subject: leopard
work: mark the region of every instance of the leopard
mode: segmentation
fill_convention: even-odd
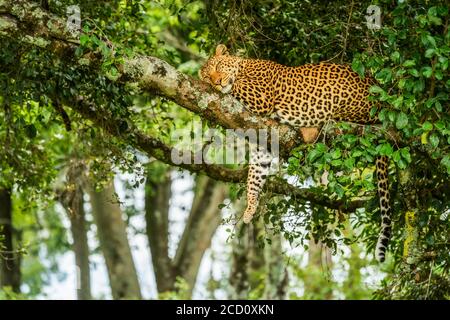
[[[377,82],[370,76],[362,77],[347,64],[321,63],[296,66],[286,66],[270,60],[247,58],[230,54],[226,45],[218,44],[214,52],[202,66],[199,71],[199,78],[221,93],[229,94],[241,101],[251,113],[261,116],[270,117],[299,130],[305,143],[314,143],[322,127],[331,121],[356,123],[366,125],[376,124],[380,122],[378,116],[381,107],[369,99],[370,93],[369,88]],[[375,259],[384,263],[388,244],[391,236],[391,211],[388,172],[389,160],[388,156],[377,156],[375,163],[375,171],[377,179],[377,190],[381,215],[381,227],[375,249]],[[249,164],[247,180],[247,206],[243,215],[243,221],[248,224],[257,211],[261,193],[269,174],[270,157],[259,149],[256,156],[257,160]],[[376,111],[371,113],[372,107]]]

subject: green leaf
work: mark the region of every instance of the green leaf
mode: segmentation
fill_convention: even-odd
[[[393,154],[393,150],[392,146],[388,143],[382,144],[379,150],[379,154],[382,155],[391,156]]]
[[[417,77],[421,76],[420,75],[418,71],[416,70],[418,69],[410,69],[409,72],[412,76]]]
[[[416,64],[414,60],[406,60],[403,64],[404,67],[411,67],[416,65]]]
[[[392,72],[390,69],[386,68],[385,68],[376,74],[377,81],[378,80],[383,83],[384,83],[388,82],[392,80]]]
[[[335,159],[339,159],[341,156],[341,150],[339,149],[335,149],[332,153],[332,158]]]
[[[315,147],[315,151],[316,150],[321,154],[326,152],[328,148],[325,144],[321,143],[317,143]]]
[[[407,165],[403,159],[401,159],[397,162],[397,166],[400,168],[398,169],[404,169],[408,166]]]
[[[355,162],[355,158],[352,157],[352,158],[345,159],[344,162],[345,167],[349,170],[352,170],[354,168]]]
[[[372,86],[371,86],[369,90],[370,93],[375,94],[381,93],[385,91],[380,87],[376,85]]]
[[[398,150],[394,152],[392,156],[392,159],[396,162],[397,162],[401,159],[401,155],[399,151]]]
[[[427,49],[425,53],[425,57],[428,58],[434,57],[433,56],[436,52],[436,50],[432,48],[431,49]]]
[[[439,61],[441,64],[441,68],[444,72],[448,67],[449,63],[449,59],[446,57],[441,56],[440,58],[439,56]]]
[[[94,44],[98,46],[101,42],[96,35],[93,35],[91,38],[91,40]]]
[[[315,149],[314,149],[310,151],[307,157],[309,162],[311,162],[311,163],[315,161],[319,156],[320,158],[321,153]]]
[[[338,159],[334,159],[336,160],[332,160],[331,163],[332,166],[336,166],[337,167],[342,165],[342,160]]]
[[[403,96],[400,96],[397,98],[393,101],[392,100],[392,105],[397,109],[398,109],[402,106],[403,102]]]
[[[427,121],[422,124],[422,129],[425,131],[431,131],[433,128],[433,124],[431,122]]]
[[[90,38],[88,35],[84,34],[83,33],[80,37],[80,45],[83,46],[84,46],[89,42]]]
[[[367,138],[363,137],[360,138],[360,143],[367,147],[370,147],[372,144]]]
[[[356,150],[352,151],[351,157],[352,156],[354,158],[360,157],[363,153],[361,150]]]
[[[354,59],[351,66],[353,70],[359,74],[359,76],[364,77],[365,69],[365,68],[362,62],[359,60]]]
[[[390,57],[392,61],[397,63],[398,61],[399,63],[400,57],[400,53],[397,51],[396,51],[392,53]]]
[[[436,148],[439,144],[439,138],[437,134],[432,134],[429,138],[430,143],[432,147]]]
[[[408,123],[408,117],[405,113],[402,112],[397,116],[396,127],[399,129],[405,128]]]
[[[406,160],[409,163],[411,163],[411,156],[409,151],[409,147],[405,147],[407,148],[402,148],[400,151],[402,158]]]
[[[434,38],[435,37],[430,36],[432,35],[427,35],[426,37],[427,41],[431,46],[436,47],[436,42]]]
[[[340,198],[342,198],[344,195],[344,191],[343,187],[339,184],[336,184],[335,188],[334,189],[334,190],[339,197]]]
[[[422,73],[426,78],[430,78],[432,75],[433,71],[431,67],[426,67],[422,68]]]
[[[396,112],[392,110],[389,110],[388,113],[388,119],[392,122],[394,122],[396,116]]]
[[[443,121],[441,120],[437,121],[439,122],[434,123],[434,125],[439,131],[443,131],[445,129],[445,125]]]
[[[445,166],[447,170],[447,173],[450,174],[450,155],[447,155],[443,157],[441,161],[441,164]]]

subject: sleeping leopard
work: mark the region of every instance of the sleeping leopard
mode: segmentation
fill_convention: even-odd
[[[255,59],[247,59],[229,54],[225,45],[220,44],[216,47],[215,54],[209,58],[199,71],[200,79],[210,84],[217,90],[223,93],[230,93],[235,97],[242,101],[251,112],[260,115],[273,117],[298,129],[302,134],[303,138],[306,143],[314,142],[321,127],[329,120],[344,121],[365,124],[378,123],[377,115],[371,116],[371,110],[373,105],[368,99],[370,86],[374,84],[374,80],[368,76],[363,79],[348,66],[328,63],[310,64],[294,67],[285,66],[272,61]],[[391,212],[388,179],[388,157],[381,156],[376,159],[376,170],[378,191],[382,223],[375,254],[377,260],[381,262],[385,260],[386,250],[391,233]],[[265,183],[269,171],[270,159],[262,153],[258,151],[257,160],[249,164],[249,170],[247,182],[247,207],[244,213],[244,222],[249,223],[256,212],[259,201],[259,195]]]

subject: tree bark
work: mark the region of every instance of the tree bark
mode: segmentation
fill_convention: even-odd
[[[0,288],[9,287],[16,293],[20,293],[21,276],[20,265],[20,257],[15,252],[13,242],[12,210],[11,191],[12,190],[0,188],[0,239],[2,240],[0,243]]]
[[[69,218],[71,223],[71,229],[73,240],[73,245],[72,245],[75,256],[77,271],[77,294],[78,300],[89,300],[92,298],[91,293],[90,273],[89,254],[89,250],[85,217],[84,204],[82,193],[77,202],[73,205],[77,206],[76,210],[76,214],[69,214]]]
[[[232,245],[231,270],[229,280],[231,288],[230,299],[249,299],[251,291],[262,286],[261,279],[257,275],[265,271],[265,263],[264,248],[258,245],[259,238],[263,231],[263,227],[260,219],[254,223],[247,225],[240,221],[237,223],[235,238]],[[236,206],[236,211],[241,212],[245,204],[241,199]]]
[[[264,202],[269,198],[264,198],[260,204],[261,218],[254,223],[246,226],[241,220],[238,224],[235,237],[232,248],[232,261],[230,277],[229,281],[232,288],[230,298],[235,299],[263,298],[264,299],[285,299],[288,277],[282,253],[282,235],[272,232],[270,225],[265,225],[262,217],[264,214]],[[237,202],[236,211],[241,212],[245,204],[242,200]],[[271,243],[264,242],[264,247],[258,242],[267,237],[270,239]],[[262,274],[266,274],[264,278],[259,277]],[[254,296],[251,295],[253,291]]]
[[[73,239],[72,247],[75,257],[77,273],[77,296],[78,300],[91,300],[90,268],[89,257],[90,253],[88,244],[83,195],[83,187],[85,180],[84,176],[86,167],[83,161],[78,161],[72,158],[66,176],[66,183],[63,189],[59,190],[59,201],[66,211],[70,222],[71,231]]]
[[[92,210],[97,229],[101,250],[104,256],[108,272],[112,293],[113,299],[141,299],[141,294],[138,279],[129,244],[127,237],[126,225],[122,217],[122,212],[116,198],[112,180],[99,192],[93,190],[92,186],[88,187],[91,202]]]
[[[171,184],[170,169],[165,174],[162,181],[154,182],[150,174],[147,176],[145,188],[145,212],[146,228],[152,259],[152,263],[155,275],[158,293],[161,293],[174,290],[175,278],[175,274],[172,262],[168,255],[169,239],[169,201],[171,197]]]
[[[264,247],[264,253],[266,272],[265,286],[263,298],[271,300],[280,300],[285,299],[286,295],[288,280],[288,276],[282,250],[282,234],[270,231],[271,244]]]
[[[227,193],[226,187],[221,183],[204,176],[199,176],[197,179],[195,196],[191,210],[182,236],[180,240],[174,262],[177,272],[187,281],[191,294],[195,284],[202,259],[206,250],[210,247],[212,238],[216,231],[222,220],[221,213],[218,205],[224,201]]]

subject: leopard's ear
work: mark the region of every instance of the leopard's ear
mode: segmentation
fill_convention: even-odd
[[[220,44],[216,47],[215,54],[217,56],[224,55],[228,55],[228,50],[226,46],[222,44]]]

